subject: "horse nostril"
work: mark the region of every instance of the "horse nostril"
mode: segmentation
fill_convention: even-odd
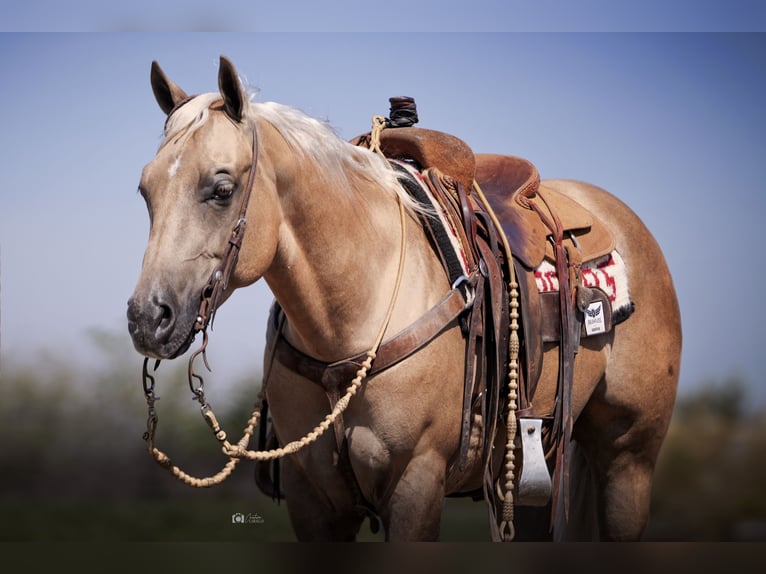
[[[154,318],[155,333],[158,340],[165,342],[169,339],[173,331],[175,324],[175,315],[172,305],[160,300],[154,300],[155,305]]]
[[[170,306],[164,304],[160,304],[159,307],[161,311],[160,319],[159,324],[159,329],[162,330],[166,329],[171,326],[174,320],[173,312]]]

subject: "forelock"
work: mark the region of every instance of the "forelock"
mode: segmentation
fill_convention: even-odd
[[[182,104],[168,116],[164,129],[164,138],[161,146],[173,139],[186,139],[206,123],[209,117],[210,107],[217,101],[221,100],[220,94],[216,93],[206,93],[194,97]]]

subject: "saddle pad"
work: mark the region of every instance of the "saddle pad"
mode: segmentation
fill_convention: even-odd
[[[458,234],[452,223],[443,208],[434,196],[425,179],[425,175],[416,169],[408,162],[396,160],[391,160],[394,162],[410,175],[412,181],[416,182],[421,189],[422,193],[418,195],[426,198],[429,203],[423,206],[427,213],[435,214],[449,241],[449,247],[441,244],[440,249],[450,249],[455,255],[459,263],[462,275],[466,277],[470,275],[470,271],[466,253]]]
[[[598,287],[606,294],[611,304],[613,317],[626,317],[632,311],[632,303],[630,298],[627,274],[624,261],[617,251],[613,251],[607,255],[582,264],[582,276],[583,284],[588,287]],[[559,292],[559,283],[555,267],[551,262],[546,259],[534,270],[534,276],[537,287],[539,293]]]

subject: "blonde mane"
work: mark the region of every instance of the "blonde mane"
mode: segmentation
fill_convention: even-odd
[[[351,193],[360,186],[355,183],[375,184],[394,197],[399,197],[407,210],[413,213],[422,212],[425,208],[417,203],[401,186],[394,171],[382,157],[364,148],[352,145],[340,138],[329,124],[311,117],[296,108],[273,102],[251,103],[247,111],[247,119],[261,118],[273,125],[295,152],[323,167],[320,171],[327,180],[327,185]],[[161,148],[170,141],[182,142],[207,123],[211,106],[222,99],[219,93],[206,93],[194,97],[182,105],[167,118]]]
[[[252,103],[250,110],[254,115],[267,121],[277,129],[295,152],[324,167],[322,171],[328,185],[352,192],[360,187],[354,183],[375,184],[394,197],[399,197],[407,210],[413,213],[421,212],[424,208],[411,197],[399,183],[396,173],[382,157],[364,148],[352,145],[339,137],[330,125],[309,116],[295,108],[274,102]]]

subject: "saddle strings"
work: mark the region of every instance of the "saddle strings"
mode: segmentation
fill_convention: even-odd
[[[520,344],[518,335],[519,325],[519,294],[510,245],[501,224],[478,183],[474,179],[473,188],[496,229],[501,240],[508,260],[509,288],[510,336],[509,340],[508,405],[509,411],[506,424],[505,467],[505,494],[501,491],[498,484],[497,492],[498,496],[503,503],[503,507],[499,529],[499,536],[506,541],[513,540],[515,536],[513,491],[515,479],[515,439],[517,431],[516,411],[517,407],[519,372],[519,356]]]

